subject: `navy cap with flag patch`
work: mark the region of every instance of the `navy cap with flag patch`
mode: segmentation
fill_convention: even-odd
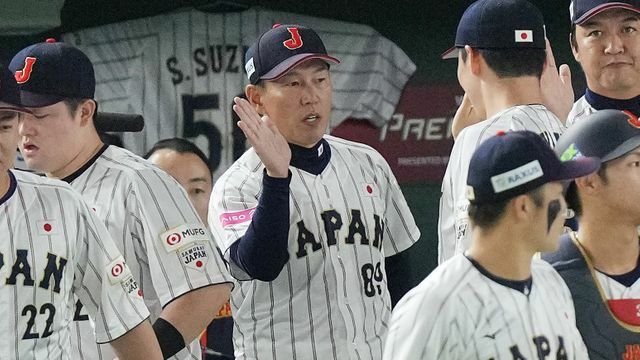
[[[442,54],[443,59],[457,58],[459,50],[468,45],[473,48],[498,50],[503,49],[535,48],[540,49],[546,49],[544,22],[542,14],[537,7],[525,0],[480,0],[475,2],[466,9],[458,25],[454,46]]]
[[[610,110],[600,110],[586,117],[569,128],[566,132],[561,135],[555,147],[555,151],[563,161],[587,157],[596,157],[605,162],[619,158],[640,147],[640,122],[637,116],[628,111]]]
[[[87,56],[80,50],[68,44],[61,42],[57,42],[53,39],[47,39],[47,41],[26,47],[14,56],[9,66],[10,70],[15,74],[15,78],[21,91],[21,100],[23,105],[27,107],[42,107],[54,104],[68,98],[84,98],[93,99],[95,91],[95,77],[93,67]]]
[[[247,51],[245,57],[245,70],[250,83],[255,84],[262,80],[273,80],[287,73],[290,69],[303,62],[312,59],[321,59],[328,62],[339,63],[338,59],[328,55],[324,44],[318,35],[313,29],[299,25],[282,25],[276,24],[273,28],[261,35]]]
[[[572,23],[578,25],[582,24],[594,16],[605,11],[612,9],[621,8],[640,13],[640,0],[619,0],[615,1],[599,0],[572,0],[570,4],[570,16]]]
[[[467,180],[467,199],[472,203],[496,203],[524,194],[550,182],[569,180],[589,174],[599,170],[600,162],[597,158],[583,157],[562,162],[540,135],[529,131],[499,132],[499,134],[486,140],[476,149],[470,161]]]

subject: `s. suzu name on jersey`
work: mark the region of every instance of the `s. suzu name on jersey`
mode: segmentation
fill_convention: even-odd
[[[345,244],[355,244],[357,240],[361,245],[369,245],[381,249],[384,229],[384,222],[378,215],[373,214],[372,219],[374,223],[374,235],[372,240],[368,237],[360,210],[351,209],[351,219],[348,225],[348,233],[344,240]],[[316,235],[309,231],[302,219],[296,223],[297,229],[297,243],[298,247],[296,255],[299,258],[307,256],[309,248],[314,252],[322,248],[322,244],[317,240]],[[342,215],[335,210],[328,210],[321,213],[322,221],[327,241],[328,246],[336,245],[338,240],[337,237],[344,224]]]
[[[37,286],[48,290],[53,277],[53,291],[60,294],[60,285],[62,278],[64,269],[67,263],[67,259],[50,253],[46,254],[47,262],[42,279]],[[32,275],[31,265],[29,262],[29,250],[19,249],[16,252],[15,261],[11,268],[11,273],[6,279],[5,284],[10,285],[16,285],[18,279],[18,275],[23,275],[22,284],[25,286],[35,286],[35,282]],[[0,272],[7,265],[4,261],[4,254],[0,252]]]

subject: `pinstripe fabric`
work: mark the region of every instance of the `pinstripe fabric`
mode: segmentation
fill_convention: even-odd
[[[629,288],[605,274],[601,272],[596,270],[595,272],[598,281],[601,287],[604,292],[604,296],[609,300],[630,299],[640,299],[640,281],[636,280]]]
[[[471,230],[467,214],[468,202],[466,198],[466,182],[469,162],[476,148],[485,140],[494,135],[499,131],[509,131],[528,130],[540,134],[552,147],[565,129],[564,125],[555,116],[542,105],[521,105],[508,108],[486,120],[463,129],[454,143],[442,184],[439,213],[438,232],[439,241],[438,256],[439,264],[458,253],[462,253],[470,246]]]
[[[233,291],[231,301],[235,325],[234,334],[235,354],[237,359],[341,359],[380,359],[391,306],[386,284],[383,258],[404,250],[417,241],[419,232],[394,176],[385,160],[371,147],[326,135],[326,139],[331,147],[331,158],[327,167],[317,176],[293,167],[290,191],[289,261],[276,279],[271,282],[254,281],[232,264],[232,274],[242,281]],[[249,149],[216,183],[210,204],[209,223],[222,251],[228,256],[228,249],[248,228],[251,210],[256,207],[261,191],[263,166],[253,149]]]
[[[574,124],[587,116],[592,114],[596,111],[587,101],[584,95],[576,101],[573,106],[568,116],[566,124],[568,127]]]
[[[423,282],[406,294],[393,311],[383,358],[388,360],[447,359],[536,359],[542,358],[588,360],[587,350],[576,327],[573,303],[568,289],[560,276],[550,265],[539,259],[533,259],[531,268],[533,282],[529,295],[500,284],[481,274],[464,255],[458,254],[434,270]],[[539,340],[539,350],[533,339],[542,337],[546,340]]]
[[[182,187],[170,176],[148,162],[124,149],[109,146],[93,164],[72,181],[71,186],[80,192],[85,200],[103,222],[126,259],[135,278],[139,280],[145,303],[151,313],[151,320],[155,321],[164,306],[172,300],[190,291],[204,286],[232,281],[208,231],[202,224]],[[112,359],[114,355],[109,346],[96,346],[89,321],[74,321],[76,329],[73,339],[75,359]],[[202,229],[205,235],[195,242],[167,248],[168,234],[179,231],[184,224],[193,229]],[[186,264],[183,250],[196,245],[202,245],[207,257],[199,259],[202,266],[198,269]],[[171,359],[201,359],[201,352],[197,339],[186,349]],[[182,243],[189,238],[183,235]]]
[[[95,322],[96,340],[104,342],[117,338],[150,316],[136,286],[125,289],[123,281],[128,273],[125,267],[119,267],[118,278],[109,275],[121,256],[101,222],[71,187],[60,181],[48,179],[22,171],[13,171],[17,185],[14,193],[4,202],[0,204],[0,277],[4,278],[0,291],[0,307],[5,314],[11,314],[0,323],[0,359],[71,359],[71,325],[73,314],[74,294],[86,304],[86,310]]]

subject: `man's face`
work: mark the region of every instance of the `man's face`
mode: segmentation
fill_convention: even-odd
[[[72,115],[64,101],[49,106],[38,108],[29,108],[34,115],[28,114],[23,116],[19,128],[20,141],[19,146],[25,161],[30,169],[46,173],[56,177],[63,177],[75,171],[75,169],[69,169],[70,165],[78,155],[83,146],[83,137],[77,135],[80,121],[77,114]]]
[[[16,154],[16,150],[19,140],[18,132],[19,118],[21,116],[25,116],[14,111],[0,110],[0,176],[4,177],[8,169],[12,168]]]
[[[332,96],[332,85],[329,71],[325,62],[321,60],[309,60],[293,68],[283,76],[275,80],[264,81],[263,86],[258,88],[264,114],[268,115],[288,142],[305,147],[311,147],[321,140],[326,131],[331,116]]]
[[[544,252],[549,252],[557,250],[559,238],[563,231],[566,217],[567,205],[563,195],[563,188],[560,182],[546,183],[542,188],[543,204],[538,209],[535,222],[536,230],[536,234],[539,234],[540,243],[536,244],[535,251]]]
[[[605,179],[603,179],[601,192],[598,193],[598,197],[602,200],[599,206],[609,209],[609,213],[614,215],[618,219],[628,217],[628,221],[633,222],[634,226],[640,225],[640,194],[634,190],[640,187],[640,147],[620,158],[607,162],[605,173]]]
[[[603,12],[593,17],[584,23],[576,26],[575,44],[572,48],[575,58],[581,65],[586,77],[589,88],[598,94],[619,99],[627,99],[640,95],[640,32],[640,14],[629,10],[621,9],[612,9]]]
[[[149,158],[150,161],[165,171],[178,181],[182,187],[186,190],[190,199],[202,221],[206,224],[207,222],[208,205],[212,189],[212,176],[206,164],[196,155],[192,153],[179,153],[173,150],[167,149],[160,149],[152,154]]]

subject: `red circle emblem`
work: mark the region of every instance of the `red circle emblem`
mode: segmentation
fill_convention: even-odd
[[[122,263],[117,263],[119,264],[114,265],[111,270],[111,274],[115,277],[119,276],[123,272],[124,268]]]
[[[143,293],[141,289],[138,289],[138,296],[142,297],[143,295]]]
[[[44,231],[46,232],[50,232],[52,229],[52,225],[48,223],[45,223],[43,227]]]
[[[196,260],[196,266],[198,267],[202,267],[203,265],[202,261],[198,260],[197,262]]]
[[[522,34],[521,32],[521,39],[526,40],[528,36],[527,33],[523,32]]]
[[[373,191],[372,187],[369,185],[367,185],[366,189],[369,194],[371,194]]]
[[[181,240],[181,235],[177,233],[173,233],[168,236],[167,236],[166,240],[167,244],[172,245],[174,245],[180,242]]]

